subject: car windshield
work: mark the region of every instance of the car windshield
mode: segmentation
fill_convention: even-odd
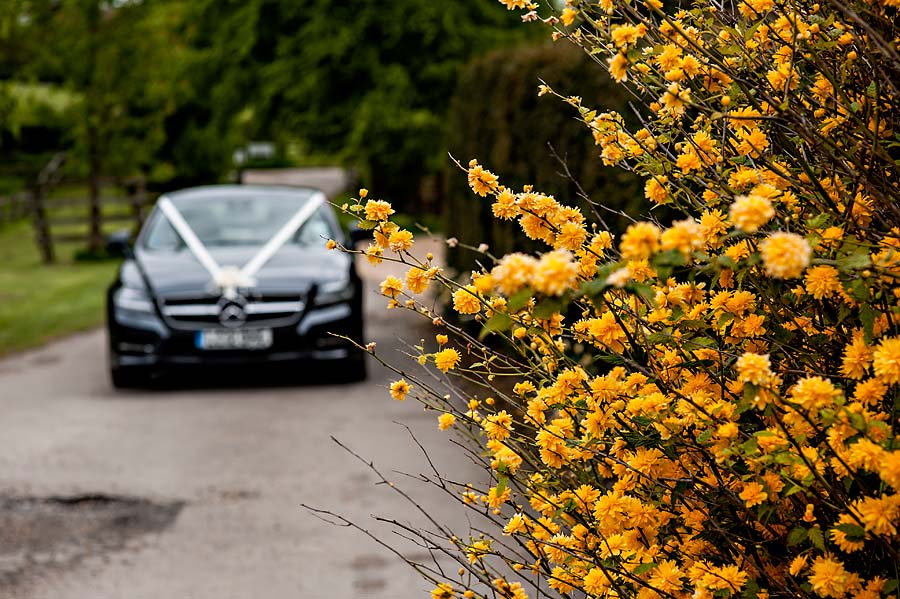
[[[200,240],[206,247],[225,246],[254,246],[263,245],[273,237],[310,198],[302,196],[296,197],[282,195],[261,195],[253,196],[228,197],[173,201],[177,209]],[[151,250],[176,249],[184,247],[184,243],[170,222],[161,212],[157,211],[145,238],[144,246]],[[321,246],[324,240],[333,237],[334,233],[322,207],[305,222],[289,242],[302,246]]]

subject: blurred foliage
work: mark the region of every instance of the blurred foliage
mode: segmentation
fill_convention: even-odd
[[[286,154],[289,147],[294,162],[338,162],[357,168],[365,182],[412,211],[423,178],[441,170],[443,122],[459,71],[470,59],[496,47],[530,39],[540,28],[516,26],[519,18],[493,0],[401,0],[386,3],[374,0],[67,0],[5,0],[0,7],[0,137],[4,151],[24,142],[18,110],[9,90],[16,84],[37,85],[51,98],[60,93],[74,99],[67,123],[45,121],[66,131],[57,143],[73,145],[83,170],[100,169],[104,175],[123,175],[141,171],[179,185],[220,180],[231,168],[232,151],[252,140],[273,140]]]
[[[528,184],[569,204],[579,206],[588,214],[594,213],[607,223],[611,232],[623,231],[629,220],[613,211],[636,215],[643,197],[642,184],[637,177],[620,169],[604,166],[590,137],[584,135],[584,125],[569,112],[560,109],[558,99],[538,97],[538,87],[543,80],[560,93],[577,89],[587,103],[630,115],[625,89],[610,80],[605,69],[580,50],[564,42],[524,49],[499,50],[475,62],[461,74],[458,89],[451,103],[447,126],[449,152],[465,167],[470,159],[476,158],[498,175],[504,183],[518,191]],[[462,243],[476,246],[483,242],[491,246],[491,253],[498,256],[514,251],[536,251],[543,246],[526,238],[516,225],[492,217],[489,202],[478,202],[469,189],[465,174],[449,161],[444,177],[447,230],[457,232]],[[459,270],[471,269],[478,254],[460,248],[450,254],[450,264]],[[591,201],[579,197],[579,187]]]
[[[19,0],[6,3],[0,16],[0,73],[7,77],[6,85],[14,102],[2,122],[6,153],[13,150],[50,152],[65,146],[70,150],[70,168],[85,176],[127,176],[151,170],[165,139],[164,122],[185,95],[187,87],[182,74],[185,45],[177,30],[182,18],[179,2],[109,2],[97,0],[32,1]]]
[[[469,59],[499,45],[528,38],[537,28],[514,27],[518,18],[492,0],[457,0],[450,2],[415,0],[384,2],[369,0],[309,0],[302,2],[251,0],[240,2],[205,0],[195,3],[191,20],[198,28],[198,46],[223,51],[216,67],[207,71],[217,73],[210,95],[231,114],[250,101],[254,116],[245,135],[285,144],[299,138],[312,154],[328,154],[358,168],[366,183],[412,211],[422,176],[440,169],[442,122],[460,69]]]

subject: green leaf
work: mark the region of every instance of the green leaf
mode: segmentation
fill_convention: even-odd
[[[868,268],[871,264],[868,249],[862,246],[857,246],[852,253],[837,259],[838,269],[844,271],[853,270],[858,270]]]
[[[811,229],[818,229],[823,227],[828,223],[829,215],[825,213],[821,213],[815,217],[807,220],[807,227]]]
[[[864,341],[869,345],[873,339],[873,331],[876,314],[876,312],[869,303],[860,304],[859,317],[863,325]]]
[[[817,526],[816,526],[808,530],[808,539],[812,545],[816,548],[820,550],[824,550],[825,548],[824,536],[821,529]]]
[[[580,291],[583,296],[593,297],[605,291],[609,286],[606,282],[606,277],[601,278],[600,277],[584,282],[580,286]]]
[[[510,311],[515,312],[520,310],[526,306],[533,294],[533,290],[529,288],[524,288],[509,298],[507,303],[507,307]]]
[[[496,488],[496,494],[498,495],[502,493],[506,489],[508,481],[508,476],[500,476],[497,483]]]
[[[760,588],[754,580],[751,579],[746,582],[744,591],[741,595],[742,599],[753,599],[757,597],[760,590]]]
[[[834,527],[836,529],[844,533],[851,542],[860,542],[865,540],[865,529],[860,526],[850,523],[846,523],[844,524],[840,524]]]
[[[626,285],[626,290],[641,295],[646,301],[652,301],[655,296],[655,294],[651,286],[643,283],[632,282]]]
[[[867,423],[866,418],[862,414],[854,413],[850,413],[849,417],[851,425],[857,430],[861,431],[865,431],[867,428]]]
[[[900,581],[897,579],[889,579],[881,591],[886,595],[892,593],[900,587]]]
[[[651,259],[651,263],[654,267],[665,266],[682,266],[686,264],[685,256],[678,250],[669,250],[657,254]]]
[[[632,573],[635,575],[640,575],[648,572],[658,566],[658,564],[654,562],[646,563],[641,564],[634,569]]]
[[[368,220],[363,220],[358,223],[359,228],[365,230],[372,230],[378,225],[378,221]]]
[[[870,288],[863,279],[856,279],[851,282],[849,291],[854,298],[855,299],[861,302],[865,302],[870,300]]]
[[[552,299],[548,298],[540,301],[535,307],[532,313],[534,317],[541,319],[549,319],[554,314],[563,311],[563,302],[557,299]]]
[[[615,366],[619,366],[624,364],[625,362],[623,358],[619,356],[612,354],[602,354],[598,356],[599,360],[605,363]]]
[[[795,527],[789,534],[787,540],[788,546],[794,546],[803,543],[807,538],[808,534],[808,530],[803,527]]]
[[[708,429],[697,435],[696,439],[698,443],[704,443],[712,437],[713,433],[713,429]]]
[[[852,112],[858,112],[860,108],[860,104],[857,102],[852,102],[849,107]]]
[[[752,401],[756,398],[759,393],[759,387],[750,383],[745,383],[743,390],[743,399],[750,401]]]
[[[512,319],[505,313],[501,313],[497,312],[492,315],[485,323],[479,334],[479,339],[483,339],[488,335],[494,332],[508,330],[512,324]]]

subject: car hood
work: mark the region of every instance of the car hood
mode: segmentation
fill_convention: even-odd
[[[347,278],[350,258],[345,254],[320,248],[304,248],[284,246],[255,274],[256,283],[255,290],[259,293],[292,293],[307,294],[312,285]],[[154,293],[161,295],[202,295],[211,292],[211,276],[190,251],[186,249],[174,251],[149,251],[138,249],[135,259]],[[230,266],[242,267],[259,251],[258,247],[207,248],[215,260],[222,268]]]

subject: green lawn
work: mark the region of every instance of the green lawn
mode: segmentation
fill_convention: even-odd
[[[32,236],[32,230],[28,220],[0,227],[0,355],[36,346],[56,337],[91,328],[103,322],[105,288],[113,279],[118,263],[112,261],[94,262],[75,262],[72,258],[77,246],[60,244],[56,248],[58,263],[52,266],[43,265]]]

